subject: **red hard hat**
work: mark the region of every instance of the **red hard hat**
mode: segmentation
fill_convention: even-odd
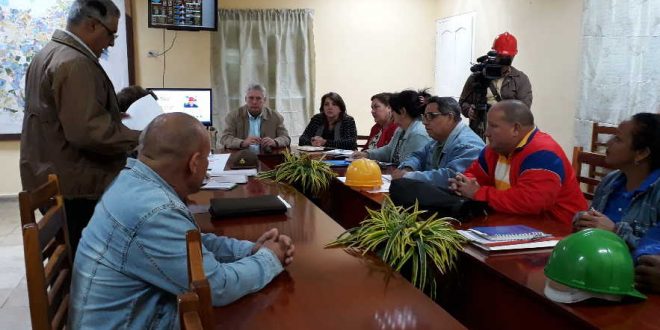
[[[492,49],[496,51],[498,55],[513,57],[517,54],[518,50],[517,49],[517,41],[515,37],[511,34],[506,32],[497,36],[492,45]]]

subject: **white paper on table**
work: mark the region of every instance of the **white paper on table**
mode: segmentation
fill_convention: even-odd
[[[299,146],[298,145],[297,150],[301,151],[310,152],[323,151],[324,149],[324,147],[306,146]]]
[[[191,213],[196,214],[201,214],[208,213],[209,211],[210,205],[208,204],[189,204],[188,207]]]
[[[334,149],[332,150],[331,150],[324,152],[324,154],[332,156],[352,156],[354,152],[353,150],[338,149]]]
[[[126,113],[130,116],[122,119],[122,123],[129,128],[135,130],[143,130],[154,118],[163,113],[162,109],[151,95],[146,95],[133,103],[128,109]]]
[[[258,169],[254,168],[253,169],[249,169],[227,170],[218,171],[214,170],[209,170],[208,174],[213,177],[225,175],[235,175],[252,176],[256,176],[257,174],[257,170]]]
[[[217,176],[211,176],[211,179],[217,182],[228,183],[236,183],[238,184],[247,183],[248,179],[248,175],[221,175]]]
[[[237,185],[236,183],[218,182],[214,180],[211,178],[208,182],[201,187],[201,189],[218,190],[229,190],[233,188]]]
[[[389,193],[389,190],[391,182],[391,175],[382,175],[382,179],[383,183],[380,187],[369,190],[363,190],[369,193]],[[343,183],[345,183],[346,179],[346,177],[337,177],[337,179]]]
[[[224,171],[227,162],[230,156],[229,152],[224,154],[212,154],[208,156],[209,161],[208,170],[212,173],[217,173],[223,171]]]

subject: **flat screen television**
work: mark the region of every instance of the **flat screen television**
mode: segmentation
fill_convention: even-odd
[[[148,0],[148,26],[151,28],[163,28],[175,30],[217,30],[217,0]]]
[[[181,112],[186,113],[196,118],[206,126],[212,126],[212,88],[149,88],[158,98],[157,102],[161,107],[165,113],[176,112]]]

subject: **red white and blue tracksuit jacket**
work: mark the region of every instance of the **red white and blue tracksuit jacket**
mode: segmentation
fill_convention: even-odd
[[[465,173],[469,177],[476,178],[481,187],[472,199],[487,202],[490,207],[496,211],[505,213],[538,215],[547,214],[551,217],[569,225],[576,212],[587,208],[587,203],[577,181],[572,167],[560,146],[553,140],[551,136],[535,128],[521,142],[509,157],[502,156],[494,151],[488,146],[481,151],[479,158],[472,163]],[[503,172],[508,167],[508,173]],[[498,166],[502,167],[497,171]]]

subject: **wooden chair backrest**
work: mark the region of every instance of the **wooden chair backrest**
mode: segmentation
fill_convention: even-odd
[[[615,135],[617,131],[617,127],[603,125],[595,121],[592,126],[591,152],[600,153],[604,153],[606,149],[607,143],[609,139],[611,135]],[[589,177],[601,178],[608,174],[610,171],[604,168],[595,166],[589,166]],[[601,135],[607,135],[608,139],[604,140],[598,138]],[[593,192],[592,188],[589,192]]]
[[[200,316],[200,312],[199,308],[200,306],[199,299],[196,293],[192,292],[186,292],[177,296],[177,300],[180,324],[181,330],[195,330],[210,329],[203,326]]]
[[[29,302],[32,325],[33,329],[61,329],[65,327],[67,322],[72,263],[72,258],[67,229],[63,198],[60,192],[58,179],[56,175],[49,175],[48,182],[32,191],[24,191],[19,194],[19,206],[21,218]],[[37,221],[35,215],[35,210],[44,210],[44,215]]]
[[[362,150],[367,147],[367,143],[369,138],[369,135],[357,135],[357,142],[358,150]]]
[[[581,185],[585,197],[589,200],[593,199],[595,187],[600,183],[602,177],[591,175],[590,167],[598,167],[608,169],[612,169],[606,163],[604,154],[583,151],[583,147],[574,147],[573,152],[573,158],[572,163],[577,180]],[[587,175],[583,175],[583,165],[588,165]]]
[[[602,125],[601,123],[595,122],[592,125],[591,152],[603,152],[607,144],[606,140],[604,141],[599,139],[599,135],[614,135],[617,131],[617,127],[609,126]]]
[[[203,267],[202,249],[201,242],[201,233],[197,230],[189,230],[186,234],[188,261],[188,273],[190,284],[190,289],[199,297],[200,316],[205,328],[211,329],[214,323],[211,290],[208,280],[206,278]]]

